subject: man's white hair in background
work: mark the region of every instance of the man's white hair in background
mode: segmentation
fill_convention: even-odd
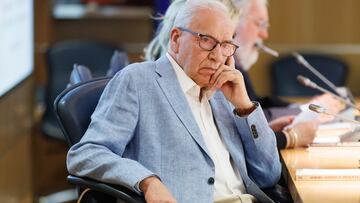
[[[252,65],[256,62],[259,56],[259,51],[257,46],[256,48],[256,43],[262,43],[264,39],[268,38],[267,28],[268,26],[268,13],[267,8],[268,0],[233,0],[237,8],[241,10],[241,13],[238,25],[236,29],[236,34],[235,42],[240,46],[234,55],[237,61],[245,71],[249,70]]]

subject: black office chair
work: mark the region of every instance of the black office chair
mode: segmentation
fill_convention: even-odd
[[[73,69],[73,64],[80,64],[89,68],[91,72],[92,77],[98,77],[105,76],[110,65],[110,60],[115,50],[119,49],[118,47],[106,43],[91,41],[77,41],[64,41],[56,43],[48,49],[46,54],[48,83],[46,87],[46,108],[43,116],[41,128],[44,134],[50,137],[58,139],[64,139],[61,131],[54,114],[53,103],[57,95],[61,93],[61,91],[65,89],[69,81],[70,74]]]
[[[289,55],[279,59],[271,64],[271,70],[273,89],[273,94],[279,96],[295,96],[299,97],[304,96],[312,96],[317,94],[321,94],[321,92],[303,86],[298,82],[296,78],[299,74],[309,78],[320,86],[331,91],[329,87],[307,69],[298,63],[293,56]],[[342,61],[334,57],[320,54],[303,54],[304,58],[314,67],[329,80],[337,86],[344,86],[347,77],[348,71],[347,65]]]
[[[56,99],[54,103],[54,107],[56,114],[57,120],[70,147],[71,146],[80,141],[86,130],[90,122],[90,118],[106,85],[111,78],[98,78],[74,85],[62,92]],[[115,202],[116,199],[120,199],[124,202],[135,203],[141,203],[145,202],[143,198],[127,188],[120,185],[114,185],[102,183],[98,181],[87,178],[73,176],[72,174],[67,177],[69,183],[79,186],[81,190],[88,188],[92,190],[87,196],[85,200],[92,203],[99,202]]]
[[[63,134],[56,120],[53,105],[55,98],[66,88],[69,83],[69,78],[74,64],[81,64],[89,69],[88,78],[71,78],[72,82],[77,83],[84,80],[95,77],[105,76],[110,64],[110,60],[115,50],[120,50],[117,46],[105,43],[93,41],[74,40],[72,41],[64,41],[55,43],[48,49],[46,54],[47,68],[47,83],[42,92],[38,92],[39,103],[42,103],[45,108],[45,112],[42,116],[42,120],[40,124],[41,133],[47,137],[44,138],[45,142],[53,143],[58,141],[65,142]],[[41,194],[38,201],[49,202],[56,198],[55,202],[59,202],[66,201],[76,196],[72,190],[62,191],[55,190],[55,188],[48,188],[52,193]],[[66,150],[66,146],[62,151],[58,150],[56,155],[63,155]],[[44,154],[45,157],[49,157],[52,159],[57,156],[54,154]],[[61,163],[58,163],[58,168],[62,167],[65,171],[64,165],[65,161]],[[39,166],[40,170],[46,170],[46,166]],[[81,71],[82,76],[84,76],[85,71]],[[46,151],[41,151],[40,153],[49,153]],[[40,187],[44,182],[40,182]],[[49,138],[53,140],[46,140]],[[83,70],[87,69],[79,68]]]

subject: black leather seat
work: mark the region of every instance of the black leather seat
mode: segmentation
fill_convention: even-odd
[[[69,146],[71,146],[80,141],[90,123],[90,118],[106,85],[111,78],[99,78],[74,85],[63,91],[56,99],[54,103],[54,106],[58,122],[64,134]],[[87,178],[73,176],[72,174],[67,177],[69,183],[79,186],[81,191],[88,187],[92,190],[86,198],[86,202],[115,202],[117,198],[124,202],[135,203],[145,202],[143,197],[121,185],[111,185]]]
[[[59,126],[58,125],[54,114],[53,103],[57,95],[61,93],[66,87],[68,85],[70,74],[73,69],[73,64],[80,64],[89,68],[93,77],[98,77],[105,76],[110,64],[110,60],[114,52],[118,47],[106,43],[93,41],[75,40],[63,41],[55,43],[48,49],[46,54],[47,66],[47,74],[48,80],[47,80],[45,101],[46,105],[45,112],[43,116],[41,128],[44,134],[50,137],[63,140],[63,136]]]
[[[118,47],[110,44],[94,41],[72,40],[70,41],[62,41],[52,44],[46,52],[47,72],[47,84],[38,88],[37,97],[40,109],[44,109],[45,111],[42,116],[41,122],[39,125],[42,137],[38,138],[44,143],[40,143],[58,146],[55,143],[61,144],[65,143],[65,139],[55,117],[53,106],[54,101],[57,95],[67,87],[69,80],[70,73],[74,64],[81,64],[89,67],[93,76],[105,76],[109,66],[111,56]],[[50,202],[56,197],[55,202],[64,202],[75,197],[74,192],[70,190],[64,191],[59,191],[59,189],[66,186],[58,187],[63,183],[58,183],[49,176],[46,181],[41,179],[40,170],[48,170],[47,163],[36,165],[36,180],[39,180],[39,184],[36,184],[35,192],[41,194],[38,200]],[[36,155],[37,159],[43,161],[41,157],[48,158],[50,162],[60,156],[64,156],[66,152],[66,145],[61,145],[58,149],[51,151],[45,151],[46,148],[39,147]],[[66,174],[64,166],[65,160],[62,162],[55,162],[54,168]],[[42,187],[48,187],[46,192],[42,192]],[[81,80],[85,78],[75,78]]]
[[[328,86],[313,74],[307,69],[298,63],[293,56],[288,55],[281,58],[271,64],[271,69],[273,89],[273,94],[277,96],[293,96],[297,97],[306,96],[311,96],[321,94],[321,92],[302,86],[296,79],[298,75],[302,75],[310,79],[316,83],[320,86],[332,91]],[[342,61],[334,57],[322,54],[302,54],[305,59],[315,68],[329,80],[337,86],[344,86],[347,77],[348,71],[347,65]]]

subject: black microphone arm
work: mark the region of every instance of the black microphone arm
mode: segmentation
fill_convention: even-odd
[[[338,91],[336,86],[324,76],[318,71],[310,64],[305,59],[302,55],[297,52],[293,52],[292,54],[296,59],[298,63],[302,65],[310,71],[315,75],[322,81],[327,85],[335,92],[340,96],[344,98],[340,92]]]
[[[329,115],[334,116],[342,120],[354,123],[358,125],[360,125],[360,122],[356,120],[345,117],[338,114],[331,113],[326,110],[327,109],[323,107],[318,105],[312,104],[310,104],[309,107],[310,110],[317,113],[320,113]]]
[[[356,105],[345,99],[323,88],[319,86],[314,82],[310,80],[311,79],[305,77],[301,75],[298,75],[297,78],[298,82],[303,85],[311,88],[316,89],[324,93],[327,93],[331,95],[338,100],[346,104],[347,105],[352,107],[360,111],[360,108],[356,106]]]

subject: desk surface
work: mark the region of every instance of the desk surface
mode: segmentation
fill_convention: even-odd
[[[360,168],[360,147],[311,147],[309,148],[303,148],[284,150],[281,151],[281,157],[285,168],[284,173],[287,180],[290,192],[295,202],[312,203],[324,202],[329,203],[337,203],[341,202],[352,203],[360,203],[360,181],[295,181],[295,175],[296,169],[305,168],[319,169],[344,168]]]

